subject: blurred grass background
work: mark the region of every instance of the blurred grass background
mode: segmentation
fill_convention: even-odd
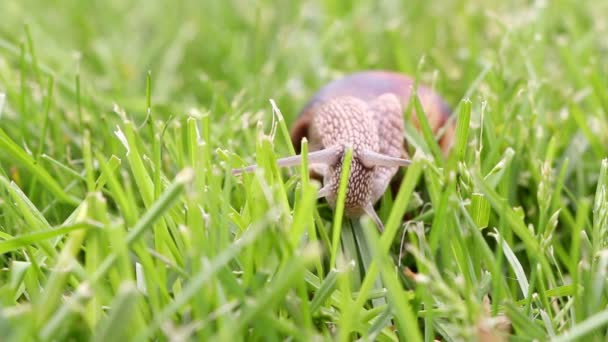
[[[606,189],[608,138],[608,2],[602,1],[330,1],[53,1],[1,1],[0,6],[0,216],[0,326],[9,339],[191,339],[297,339],[462,340],[500,338],[503,331],[495,322],[511,321],[511,339],[606,340],[608,208]],[[460,150],[445,161],[433,159],[428,152],[433,142],[409,129],[405,136],[420,153],[406,175],[399,202],[385,197],[379,210],[389,232],[379,242],[367,224],[348,223],[340,232],[341,250],[330,239],[332,214],[321,201],[315,211],[314,187],[302,172],[282,176],[276,169],[236,180],[227,170],[244,162],[271,160],[290,151],[280,129],[274,141],[259,134],[271,131],[273,115],[268,99],[275,99],[289,126],[306,100],[322,85],[345,74],[364,69],[390,69],[410,74],[442,94],[458,114]],[[356,267],[330,264],[338,252],[356,261]],[[397,220],[405,211],[410,219],[404,226]]]

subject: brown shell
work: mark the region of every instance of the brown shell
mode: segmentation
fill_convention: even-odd
[[[320,89],[304,107],[292,127],[291,132],[291,139],[296,151],[300,153],[300,143],[303,137],[309,138],[309,128],[319,106],[334,98],[345,96],[351,96],[359,99],[367,103],[384,94],[389,93],[395,94],[401,101],[404,109],[408,105],[414,80],[402,74],[386,71],[365,71],[352,74],[332,82]],[[436,133],[445,125],[451,113],[450,109],[441,97],[427,87],[418,86],[418,95],[432,129]],[[454,131],[454,127],[450,124],[445,130],[439,141],[442,149],[446,154],[452,143]],[[415,127],[419,127],[417,117],[412,114],[412,122]]]

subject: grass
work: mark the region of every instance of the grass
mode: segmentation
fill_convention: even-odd
[[[440,2],[370,1],[251,2],[245,1],[54,1],[3,1],[0,30],[0,329],[5,340],[355,340],[509,340],[603,341],[608,338],[608,46],[608,3],[597,1],[477,1],[449,0]],[[399,70],[436,89],[454,109],[457,131],[453,151],[444,159],[415,100],[404,115],[411,116],[414,108],[423,126],[421,133],[408,124],[405,133],[415,162],[405,170],[399,192],[385,195],[377,209],[386,227],[380,236],[370,220],[343,220],[315,197],[319,185],[309,179],[305,167],[279,171],[273,161],[292,152],[287,132],[298,111],[321,85],[349,72],[370,68]],[[234,178],[229,169],[256,162],[263,167],[258,172]]]

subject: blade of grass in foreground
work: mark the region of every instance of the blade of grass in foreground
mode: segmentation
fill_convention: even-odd
[[[581,323],[576,325],[571,329],[553,339],[552,342],[561,342],[578,341],[586,335],[608,324],[608,310],[604,310],[599,313],[592,316],[586,320]]]
[[[385,230],[381,238],[382,252],[387,253],[400,225],[401,221],[413,192],[416,184],[422,172],[422,166],[419,160],[414,157],[414,162],[409,166],[400,188],[392,211],[385,227]],[[356,302],[355,309],[363,307],[365,301],[369,292],[372,288],[379,271],[375,260],[371,263],[360,289],[360,295]]]
[[[94,342],[113,341],[119,341],[124,340],[130,325],[128,324],[133,317],[133,311],[138,309],[137,302],[140,298],[141,294],[133,283],[126,283],[122,284],[118,294],[110,305],[109,315],[102,320],[95,331]]]
[[[310,304],[312,314],[316,313],[322,306],[325,301],[329,300],[330,297],[335,290],[338,276],[338,272],[342,272],[341,270],[331,269],[327,276],[323,280],[320,285],[315,294]]]
[[[39,231],[32,233],[14,237],[0,242],[0,254],[2,254],[17,250],[44,240],[46,240],[67,234],[75,230],[82,229],[88,229],[101,228],[101,225],[91,222],[78,222],[78,223],[57,227],[51,229]]]
[[[347,342],[355,326],[356,316],[356,311],[352,310],[353,303],[352,294],[352,276],[355,265],[354,260],[349,260],[345,258],[341,258],[336,266],[339,269],[345,269],[338,274],[338,287],[340,290],[340,299],[339,306],[341,313],[337,322],[338,332],[337,340],[341,342]]]
[[[422,341],[422,337],[419,330],[416,316],[412,311],[412,309],[408,301],[401,283],[395,272],[392,261],[388,259],[388,254],[383,250],[381,242],[378,238],[377,231],[370,225],[364,225],[364,230],[366,238],[370,246],[374,259],[378,265],[384,283],[388,291],[388,298],[389,306],[393,312],[393,316],[397,323],[400,338],[407,341]]]
[[[413,96],[414,106],[416,115],[418,119],[422,133],[427,145],[430,149],[435,159],[439,164],[443,164],[443,155],[439,146],[436,138],[435,138],[426,114],[420,100],[419,96]]]
[[[461,107],[458,116],[456,129],[454,146],[452,149],[448,166],[450,170],[456,170],[458,162],[464,161],[464,158],[466,154],[466,149],[468,142],[469,129],[471,116],[471,102],[468,98],[460,102]]]
[[[227,248],[212,260],[208,262],[208,265],[192,276],[190,280],[181,293],[168,305],[161,312],[156,315],[154,320],[151,325],[147,329],[134,339],[136,341],[143,341],[147,340],[168,320],[183,306],[213,277],[227,264],[232,260],[246,247],[255,242],[267,226],[267,222],[262,222],[253,226],[246,231],[241,238],[235,241],[230,248]]]
[[[515,329],[519,336],[523,337],[530,340],[536,339],[540,341],[544,341],[547,337],[545,331],[526,315],[515,304],[508,302],[505,306],[505,310],[507,315],[512,322]]]
[[[595,196],[593,211],[593,226],[592,233],[593,255],[597,255],[598,252],[608,246],[608,159],[602,160]]]
[[[332,230],[332,248],[330,258],[330,263],[331,267],[335,267],[339,246],[342,224],[347,186],[349,180],[352,157],[353,157],[353,151],[351,147],[345,149],[341,172],[340,183],[338,192],[338,196],[336,204],[336,209],[334,213],[334,222]]]
[[[79,199],[65,192],[63,187],[59,185],[49,173],[35,161],[33,157],[28,154],[21,148],[0,128],[0,149],[6,152],[13,158],[32,173],[34,177],[38,178],[45,188],[63,202],[76,206],[80,203]]]
[[[149,209],[129,232],[126,237],[127,245],[131,246],[135,242],[142,236],[144,232],[151,228],[155,222],[159,219],[173,206],[185,189],[187,184],[193,181],[194,175],[191,169],[185,169],[177,175],[174,181],[161,196]],[[39,337],[43,339],[50,339],[58,329],[62,328],[63,320],[67,319],[73,309],[75,304],[84,302],[89,298],[87,294],[89,286],[97,282],[105,276],[110,270],[119,257],[118,252],[111,252],[101,263],[99,267],[96,271],[86,282],[82,283],[80,287],[70,299],[55,312],[49,320],[44,319],[40,322],[46,322],[40,329]]]
[[[236,333],[235,337],[242,333],[247,326],[256,316],[264,311],[273,307],[283,299],[288,289],[293,286],[296,280],[300,280],[306,267],[319,257],[321,251],[314,245],[309,245],[302,250],[280,271],[276,275],[274,281],[270,284],[253,305],[243,310],[242,315],[240,316],[233,332]]]

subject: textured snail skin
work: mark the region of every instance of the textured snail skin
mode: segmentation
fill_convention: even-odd
[[[366,167],[359,158],[362,151],[373,151],[390,157],[399,158],[405,154],[403,146],[403,123],[400,115],[401,105],[394,94],[385,94],[367,103],[353,96],[341,96],[318,105],[312,118],[309,131],[311,151],[320,150],[333,146],[351,146],[353,150],[353,157],[345,202],[346,213],[350,216],[356,216],[361,215],[366,205],[376,202],[382,195],[391,179],[398,170],[398,166],[387,167],[381,166]],[[334,205],[341,174],[342,155],[337,162],[329,165],[324,175],[324,184],[328,186],[328,193],[327,198],[330,204]]]
[[[307,104],[292,127],[291,134],[292,142],[298,154],[302,138],[306,137],[309,141],[310,151],[322,150],[334,146],[353,146],[354,154],[348,186],[345,206],[347,215],[356,217],[365,212],[365,208],[377,202],[385,192],[399,166],[374,166],[370,168],[363,165],[358,157],[358,152],[365,148],[395,158],[402,158],[407,156],[404,146],[403,108],[408,106],[414,81],[405,75],[384,71],[367,71],[353,74],[330,83],[321,89]],[[451,113],[449,108],[442,98],[427,87],[419,86],[418,95],[430,125],[435,133],[445,125]],[[323,182],[326,187],[326,197],[330,205],[334,205],[338,189],[342,158],[338,162],[328,166],[327,170],[323,176]],[[439,143],[446,154],[452,143],[454,130],[451,124],[446,126]],[[419,127],[417,117],[412,115],[413,126]]]

